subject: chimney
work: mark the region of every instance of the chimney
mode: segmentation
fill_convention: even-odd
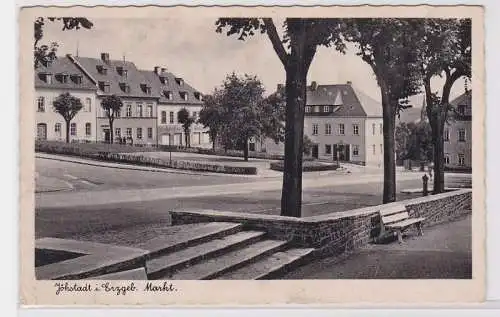
[[[352,84],[352,82],[351,81],[347,81],[346,84],[351,86]]]
[[[163,67],[161,69],[161,73],[165,73],[167,70],[167,68]]]
[[[314,91],[317,89],[317,83],[316,81],[312,81],[311,84],[311,90]]]
[[[154,73],[158,75],[159,73],[160,66],[159,68],[159,66],[155,66],[154,69]]]
[[[101,53],[101,60],[106,63],[109,63],[109,53]]]

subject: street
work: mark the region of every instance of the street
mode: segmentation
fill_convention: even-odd
[[[57,192],[37,193],[36,200],[35,237],[57,237],[90,240],[112,243],[117,243],[121,239],[170,226],[168,210],[210,209],[271,214],[279,214],[281,192],[280,188],[281,178],[268,180],[230,175],[211,175],[153,172],[90,166],[79,164],[36,158],[37,177],[60,181],[67,185],[64,191]],[[303,216],[311,216],[380,204],[382,200],[382,175],[323,175],[316,173],[304,173]],[[420,196],[422,194],[399,194],[400,189],[422,187],[418,173],[407,179],[398,181],[397,201]],[[447,186],[467,181],[467,177],[454,176],[447,178]],[[137,193],[138,197],[131,197],[130,192]]]

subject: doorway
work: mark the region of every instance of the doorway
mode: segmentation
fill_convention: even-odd
[[[312,147],[312,157],[317,159],[318,158],[318,154],[319,150],[318,144],[314,144]]]
[[[41,123],[37,124],[37,138],[40,140],[46,140],[47,138],[47,125],[44,123]]]
[[[105,129],[103,130],[104,134],[104,139],[105,143],[110,143],[110,131],[109,129]]]

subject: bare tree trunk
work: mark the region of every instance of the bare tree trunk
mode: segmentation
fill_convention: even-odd
[[[248,161],[249,150],[248,146],[249,146],[248,142],[248,138],[245,138],[244,141],[244,161]]]
[[[306,79],[308,68],[307,58],[305,50],[305,45],[306,35],[304,31],[299,29],[296,35],[292,36],[291,51],[286,69],[286,114],[285,137],[285,150],[283,180],[281,203],[281,216],[301,217],[302,189],[302,171],[303,149],[304,110],[306,99]]]
[[[109,121],[110,131],[110,144],[113,144],[114,142],[113,121],[110,117]]]
[[[394,101],[389,96],[389,92],[384,83],[381,83],[381,89],[383,112],[383,122],[384,150],[383,156],[384,158],[384,174],[383,197],[383,204],[396,201],[396,184],[395,161],[395,138],[394,134],[395,130],[395,116]]]
[[[69,143],[70,141],[70,121],[66,121],[66,143]]]

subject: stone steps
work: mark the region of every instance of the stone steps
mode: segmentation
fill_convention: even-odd
[[[288,243],[287,241],[273,240],[262,240],[245,247],[229,252],[221,256],[208,260],[203,261],[197,264],[180,270],[171,274],[163,276],[162,279],[186,280],[202,280],[213,279],[233,270],[241,268],[250,263],[252,263],[268,255],[284,249]]]
[[[214,239],[207,242],[188,247],[181,250],[158,257],[146,260],[146,271],[149,279],[158,279],[176,270],[180,269],[189,265],[193,265],[205,259],[215,257],[241,247],[251,244],[260,240],[265,234],[264,232],[252,231],[242,231],[237,233]]]
[[[303,260],[308,256],[311,255],[314,250],[313,248],[293,248],[283,251],[277,252],[256,261],[250,264],[237,269],[218,276],[216,279],[225,280],[254,280],[272,278],[277,276],[285,272],[293,265],[300,265]]]

